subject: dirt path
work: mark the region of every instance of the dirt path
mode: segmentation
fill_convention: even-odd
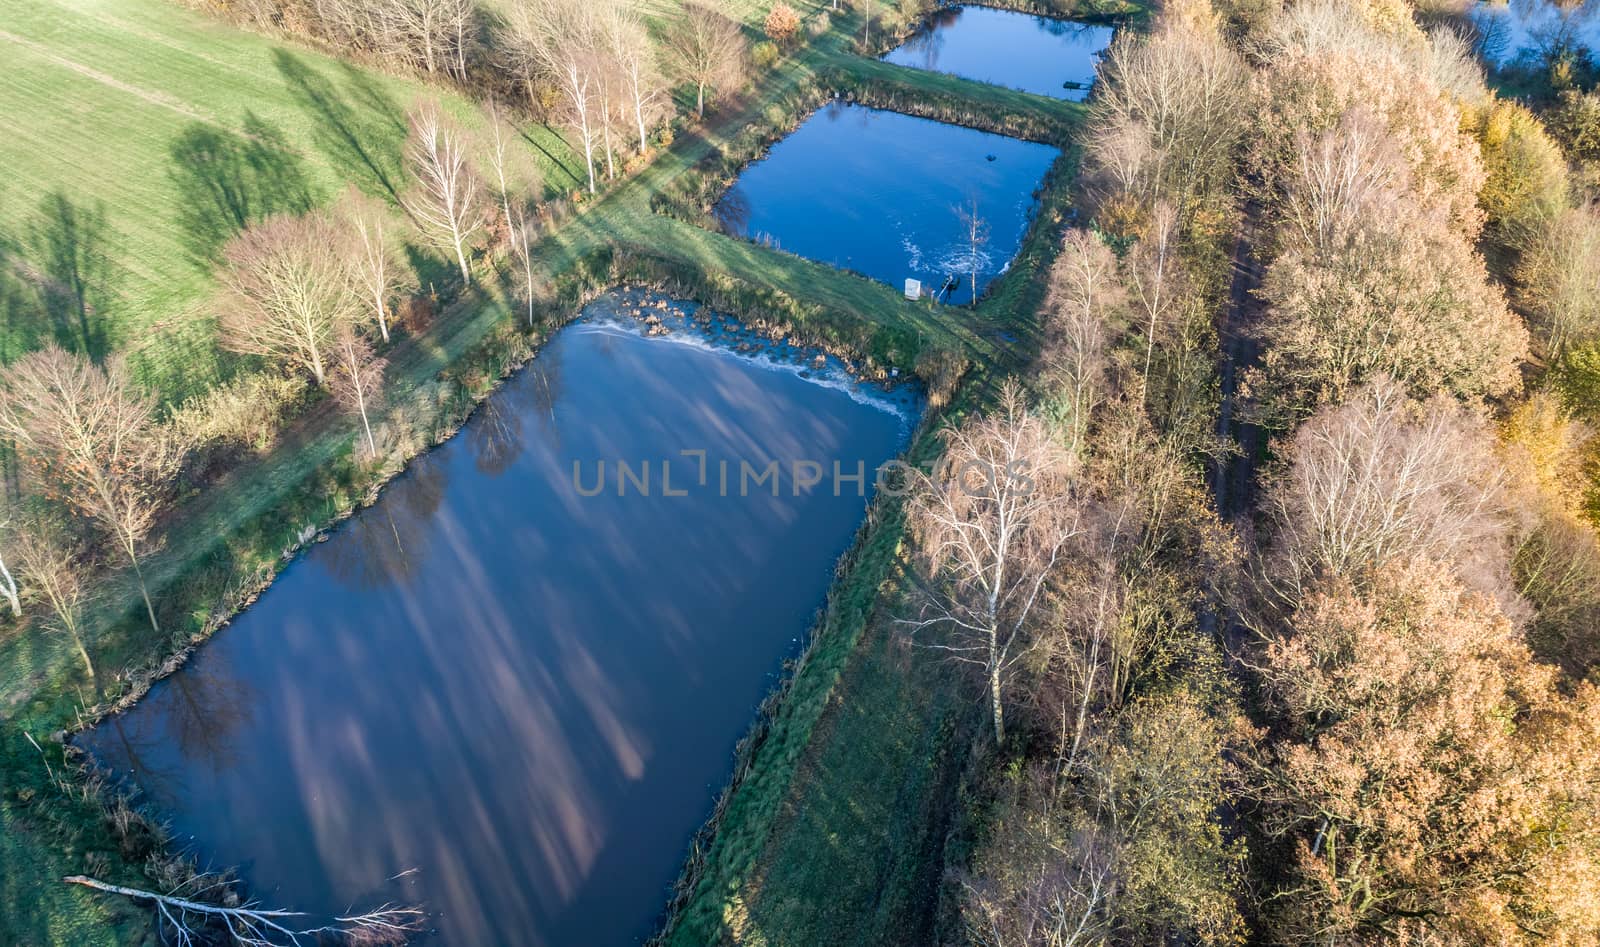
[[[1261,267],[1253,252],[1262,209],[1252,202],[1245,209],[1232,257],[1229,299],[1219,325],[1219,341],[1223,352],[1220,369],[1222,402],[1215,430],[1219,436],[1232,442],[1239,449],[1236,454],[1215,466],[1212,473],[1213,500],[1220,516],[1227,522],[1238,523],[1248,515],[1253,503],[1256,484],[1256,467],[1264,445],[1264,433],[1260,427],[1244,419],[1245,412],[1238,391],[1240,376],[1260,359],[1260,344],[1253,334],[1260,317],[1261,304],[1254,294],[1261,282]]]

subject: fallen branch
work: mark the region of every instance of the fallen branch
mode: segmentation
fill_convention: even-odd
[[[294,947],[306,942],[319,943],[324,936],[338,938],[347,944],[371,947],[404,943],[408,935],[420,930],[424,914],[419,908],[387,905],[360,915],[335,917],[332,924],[304,929],[294,929],[286,925],[291,918],[306,917],[306,913],[277,909],[265,909],[250,905],[229,907],[107,883],[82,875],[66,876],[62,881],[155,904],[161,928],[172,930],[175,943],[181,947],[194,947],[196,938],[208,922],[217,921],[224,925],[232,942],[243,947]]]

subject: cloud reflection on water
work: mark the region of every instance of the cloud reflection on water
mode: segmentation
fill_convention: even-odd
[[[263,901],[319,911],[386,899],[422,900],[447,944],[622,944],[648,934],[691,835],[727,774],[733,745],[822,598],[835,560],[859,521],[864,500],[821,490],[794,498],[786,477],[780,496],[578,496],[571,484],[573,460],[669,458],[685,447],[754,460],[833,457],[875,465],[899,450],[904,419],[801,377],[702,349],[579,325],[562,333],[451,441],[386,488],[381,498],[294,564],[260,600],[133,710],[90,733],[87,743],[106,763],[133,776],[208,864],[239,864]]]

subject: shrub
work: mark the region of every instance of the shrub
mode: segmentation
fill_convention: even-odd
[[[817,37],[824,35],[831,29],[831,17],[825,10],[810,21],[807,28],[810,36]]]
[[[1487,176],[1478,198],[1491,232],[1503,245],[1520,246],[1542,223],[1563,211],[1567,200],[1567,169],[1562,154],[1533,113],[1518,103],[1497,99],[1480,117],[1476,130]]]
[[[1582,94],[1576,90],[1566,90],[1560,95],[1559,104],[1549,115],[1550,131],[1572,159],[1580,161],[1600,161],[1600,90]]]
[[[767,70],[772,68],[779,59],[781,54],[776,44],[770,41],[762,41],[754,46],[751,51],[752,62],[758,70]]]
[[[270,447],[276,439],[282,420],[298,411],[310,392],[303,378],[262,372],[242,375],[185,401],[172,412],[170,423],[178,434],[199,448],[240,447],[262,452]]]
[[[764,21],[764,30],[769,39],[780,46],[788,46],[797,35],[800,25],[799,14],[788,4],[780,2],[773,6]]]

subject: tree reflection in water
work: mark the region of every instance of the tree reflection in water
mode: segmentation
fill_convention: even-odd
[[[439,509],[448,484],[448,469],[429,455],[423,455],[415,460],[406,472],[383,489],[382,500],[367,511],[346,521],[339,532],[349,534],[346,540],[327,544],[326,563],[329,572],[343,584],[364,589],[376,589],[395,584],[404,585],[413,580],[425,559],[430,521]]]

